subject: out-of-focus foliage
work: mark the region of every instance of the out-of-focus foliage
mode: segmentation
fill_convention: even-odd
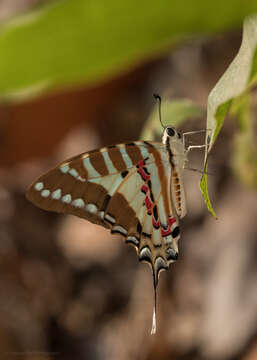
[[[206,172],[208,165],[208,155],[214,144],[221,129],[226,116],[231,106],[236,106],[237,101],[241,102],[241,95],[249,91],[256,84],[257,80],[257,16],[253,15],[245,20],[243,28],[243,37],[241,46],[237,55],[227,70],[220,79],[211,92],[208,98],[207,121],[206,149],[205,166]],[[252,161],[254,157],[251,149],[254,145],[253,141],[249,142],[252,133],[250,123],[250,117],[246,114],[249,113],[248,105],[245,103],[243,107],[240,107],[240,113],[241,123],[244,122],[244,129],[243,136],[238,143],[240,150],[241,165],[246,161],[249,166],[249,160],[256,169],[256,162]],[[209,210],[215,218],[216,217],[209,198],[207,187],[207,175],[203,174],[200,184],[200,187]]]
[[[198,117],[203,116],[205,110],[188,99],[182,99],[171,101],[165,99],[162,100],[161,109],[162,122],[164,126],[169,126],[177,127],[183,123],[187,120]],[[141,134],[141,140],[149,140],[155,137],[159,137],[163,134],[163,129],[160,123],[158,105],[158,103],[153,110],[147,121]]]
[[[155,56],[169,47],[190,36],[200,34],[208,34],[238,26],[244,17],[248,14],[257,11],[257,2],[250,0],[217,1],[191,0],[185,2],[178,0],[171,1],[165,0],[157,2],[126,0],[121,2],[117,0],[111,0],[107,2],[103,0],[60,0],[37,11],[13,20],[1,26],[0,31],[0,96],[28,96],[46,88],[60,87],[84,83],[91,84],[110,77],[133,66],[149,57]]]
[[[247,185],[253,187],[257,189],[257,137],[256,130],[257,132],[256,121],[256,105],[253,98],[252,94],[247,94],[238,99],[238,100],[232,109],[232,113],[237,117],[240,131],[236,134],[235,139],[232,163],[235,172],[239,179]]]

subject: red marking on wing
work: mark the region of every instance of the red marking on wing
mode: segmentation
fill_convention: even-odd
[[[160,222],[158,218],[157,222],[153,216],[152,219],[152,223],[155,228],[159,228],[160,226]]]
[[[176,221],[175,217],[169,217],[168,219],[168,223],[171,227]]]
[[[138,169],[137,171],[145,182],[145,184],[142,185],[141,189],[142,193],[143,191],[146,195],[149,190],[149,188],[146,183],[147,183],[150,179],[150,175],[148,175],[145,171],[143,167],[145,164],[145,160],[141,160],[137,165]],[[163,236],[167,236],[171,234],[172,230],[172,225],[177,222],[176,221],[175,217],[169,217],[168,220],[168,225],[167,229],[161,228],[161,235]],[[153,211],[153,203],[148,195],[145,196],[145,200],[144,202],[147,209],[147,211],[148,215],[152,215]],[[159,228],[160,227],[160,223],[159,219],[155,220],[154,216],[152,216],[152,223],[155,228]]]
[[[145,184],[150,180],[150,175],[148,175],[145,171],[143,167],[145,164],[145,160],[140,160],[137,165],[138,169],[137,171],[145,182],[146,183],[142,185],[141,189],[145,194],[149,191],[149,187]],[[147,213],[150,215],[152,214],[153,204],[149,196],[146,194],[144,204],[145,203],[147,209]]]
[[[176,221],[175,217],[169,217],[168,220],[168,227],[167,229],[163,229],[162,227],[161,232],[162,236],[166,236],[170,235],[172,231],[171,228],[174,223],[176,223]]]
[[[145,203],[147,210],[147,212],[150,216],[152,213],[153,204],[148,195],[147,197],[146,195],[145,199]]]
[[[137,167],[143,167],[145,165],[145,161],[143,158],[142,160],[138,162]]]
[[[141,191],[142,191],[146,194],[149,190],[148,186],[144,184],[143,186],[142,184]]]
[[[138,167],[138,171],[137,171],[141,176],[144,181],[147,182],[150,180],[150,175],[148,175],[145,171],[143,167],[145,165],[145,161],[144,159],[140,161],[139,161],[137,165],[136,166]]]
[[[139,167],[138,172],[141,176],[144,181],[147,182],[150,180],[150,175],[147,175],[143,168],[141,167]]]

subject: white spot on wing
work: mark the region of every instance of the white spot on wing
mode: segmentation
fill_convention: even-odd
[[[166,257],[169,258],[168,262],[171,263],[171,262],[175,262],[178,255],[178,250],[176,247],[175,249],[170,247],[171,248],[167,248],[166,251]]]
[[[140,252],[140,257],[143,258],[148,258],[150,261],[151,257],[151,252],[149,248],[148,247],[144,247]]]
[[[67,164],[65,164],[60,167],[60,171],[65,174],[66,173],[69,171],[69,165]]]
[[[127,234],[126,228],[125,230],[122,226],[118,225],[116,226],[114,226],[112,230],[112,232],[118,232],[123,235],[126,236]]]
[[[111,216],[108,214],[106,214],[105,217],[106,220],[113,224],[115,223],[115,219]]]
[[[82,200],[84,199],[79,198],[74,200],[73,199],[72,205],[79,208],[83,208],[85,205],[84,201]]]
[[[44,187],[44,186],[43,182],[37,182],[34,186],[34,187],[37,191],[41,191]]]
[[[52,193],[51,197],[54,199],[59,200],[61,197],[61,189],[57,189]]]
[[[155,261],[155,265],[157,269],[157,271],[158,273],[160,269],[167,268],[167,266],[164,259],[160,256],[158,256]]]
[[[127,239],[128,242],[131,242],[135,244],[136,245],[140,244],[139,243],[139,240],[134,236],[128,236]]]
[[[70,194],[67,194],[62,197],[62,202],[64,203],[68,203],[66,204],[71,203],[72,198]]]
[[[93,214],[96,214],[98,210],[96,205],[94,204],[88,204],[86,205],[86,209],[89,213]]]
[[[171,244],[173,240],[172,236],[171,235],[167,235],[169,236],[164,237],[164,244],[167,245]]]
[[[42,190],[41,195],[41,196],[45,198],[49,196],[50,195],[50,191],[47,189],[44,190]]]

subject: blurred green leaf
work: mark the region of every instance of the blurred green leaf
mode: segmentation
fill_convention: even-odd
[[[208,194],[207,177],[206,175],[208,167],[208,163],[206,161],[205,163],[204,172],[205,176],[202,176],[202,178],[200,184],[200,189],[205,200],[206,204],[207,207],[209,211],[216,220],[217,218],[216,214],[213,208]]]
[[[203,34],[208,34],[238,26],[244,17],[248,14],[257,11],[257,2],[252,0],[209,1],[203,0],[187,0],[186,3],[180,0],[141,1],[129,0],[120,1],[116,0],[60,0],[28,15],[20,17],[0,27],[0,96],[15,97],[19,95],[28,96],[44,89],[85,83],[92,84],[124,71],[149,57],[155,56],[188,36]]]
[[[251,89],[250,88],[256,84],[257,76],[257,25],[257,15],[254,15],[244,20],[242,44],[237,55],[211,92],[208,98],[207,119],[207,126],[206,143],[207,145],[205,157],[205,166],[206,172],[208,167],[208,156],[213,145],[214,144],[221,129],[225,118],[230,108],[240,97],[244,93]],[[200,188],[208,208],[213,215],[213,211],[207,189],[207,176],[205,173],[200,180]]]
[[[204,112],[205,112],[203,108],[195,104],[191,101],[187,99],[181,99],[172,101],[168,100],[162,100],[161,110],[162,114],[162,121],[165,126],[170,125],[176,127],[176,128],[184,122],[189,119],[203,116]],[[141,133],[141,140],[151,140],[162,135],[163,129],[160,123],[158,108],[158,103],[154,108],[147,121]]]
[[[253,96],[250,94],[246,94],[239,99],[233,108],[233,114],[237,119],[239,123],[240,128],[240,132],[235,135],[234,144],[234,149],[233,153],[232,162],[233,168],[238,178],[246,185],[257,189],[257,146],[256,121],[256,104],[254,104]]]

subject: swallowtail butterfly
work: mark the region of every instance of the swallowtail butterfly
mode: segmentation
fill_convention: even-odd
[[[169,265],[178,259],[178,241],[180,237],[179,219],[185,216],[186,212],[185,195],[182,180],[182,174],[187,154],[180,134],[171,126],[164,128],[162,143],[157,142],[137,141],[129,143],[105,147],[99,150],[83,153],[63,162],[36,180],[29,188],[26,195],[31,202],[41,208],[46,210],[75,215],[102,226],[124,237],[126,243],[132,244],[136,248],[139,260],[148,262],[152,268],[155,293],[155,300],[152,333],[155,333],[156,325],[156,290],[160,271],[168,269]]]

